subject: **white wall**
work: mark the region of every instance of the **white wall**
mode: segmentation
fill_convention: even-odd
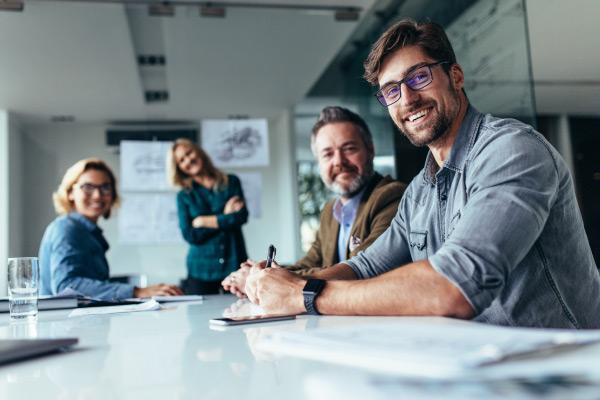
[[[35,256],[36,253],[28,254],[24,252],[23,245],[24,232],[29,228],[22,223],[23,209],[23,189],[25,184],[22,179],[21,168],[23,150],[21,126],[17,118],[6,111],[0,109],[0,156],[1,160],[0,169],[0,261],[0,296],[7,295],[6,259],[10,257]]]
[[[0,110],[0,293],[3,297],[7,292],[6,280],[7,282],[6,262],[8,255],[8,192],[8,187],[9,175],[8,171],[9,157],[9,136],[8,113],[4,110]]]
[[[36,255],[45,228],[55,217],[51,197],[67,168],[80,159],[90,157],[103,158],[119,177],[119,156],[107,150],[105,143],[105,126],[86,124],[53,124],[49,123],[26,128],[23,133],[23,147],[25,155],[20,163],[25,183],[22,190],[23,206],[27,211],[23,217],[23,222],[28,228],[23,234],[23,254]],[[264,259],[269,244],[274,243],[278,249],[278,260],[288,263],[297,259],[295,243],[298,239],[296,218],[295,169],[291,146],[291,112],[286,112],[277,119],[269,121],[270,167],[244,169],[262,174],[262,219],[251,219],[243,228],[249,256],[256,259]],[[107,255],[112,274],[144,273],[148,274],[150,284],[161,282],[177,283],[186,276],[185,260],[188,249],[187,244],[177,245],[124,245],[118,243],[118,214],[108,220],[101,219],[99,223],[110,245]],[[233,169],[226,172],[237,172]]]

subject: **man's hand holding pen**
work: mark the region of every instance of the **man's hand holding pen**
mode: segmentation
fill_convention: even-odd
[[[252,267],[246,281],[245,291],[250,301],[261,306],[266,313],[271,314],[299,314],[305,312],[304,301],[302,294],[302,290],[307,281],[301,277],[279,266],[276,261],[272,261],[271,268],[266,268],[267,260],[258,263]]]

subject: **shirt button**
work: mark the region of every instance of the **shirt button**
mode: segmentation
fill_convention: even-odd
[[[223,264],[224,263],[224,259],[222,258],[220,258],[219,261],[219,263]]]
[[[440,198],[441,198],[442,201],[446,201],[447,200],[447,196],[444,194],[442,194]]]

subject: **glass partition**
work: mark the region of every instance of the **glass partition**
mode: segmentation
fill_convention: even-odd
[[[302,250],[307,251],[318,227],[318,212],[326,201],[335,197],[321,184],[315,184],[318,173],[315,159],[310,150],[310,131],[322,107],[337,105],[349,108],[363,117],[373,133],[376,153],[375,169],[383,174],[388,174],[408,184],[422,167],[427,149],[414,147],[400,134],[391,121],[386,108],[379,105],[373,96],[374,90],[363,78],[363,65],[371,46],[388,27],[404,17],[410,17],[418,21],[429,20],[439,23],[445,28],[465,75],[465,90],[471,103],[482,112],[501,117],[513,117],[535,126],[535,106],[524,0],[448,0],[443,2],[431,0],[380,0],[369,12],[304,100],[296,109],[296,158],[298,165],[298,183],[301,200],[309,195],[305,191],[311,188],[310,200],[314,202],[309,209],[301,202],[300,211]]]

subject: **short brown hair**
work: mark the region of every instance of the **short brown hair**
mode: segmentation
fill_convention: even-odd
[[[416,46],[423,50],[427,56],[437,61],[449,61],[450,64],[443,65],[445,71],[448,73],[450,66],[456,62],[456,56],[448,38],[443,28],[438,24],[431,22],[426,22],[418,23],[414,20],[409,18],[405,18],[393,25],[374,43],[368,56],[364,63],[365,72],[363,76],[367,81],[373,85],[377,85],[379,72],[384,59],[401,48],[409,46]]]
[[[196,143],[188,139],[181,138],[174,141],[167,155],[166,162],[167,178],[170,184],[188,190],[192,188],[193,177],[180,170],[174,155],[176,148],[180,146],[185,146],[194,149],[202,161],[202,169],[210,176],[215,179],[215,187],[219,189],[226,187],[228,184],[228,179],[227,174],[215,167],[211,159],[201,147]]]
[[[351,123],[355,126],[363,141],[367,149],[372,148],[373,144],[372,135],[365,121],[357,114],[347,109],[340,107],[325,107],[321,112],[317,121],[312,129],[311,142],[311,149],[316,156],[315,142],[318,131],[324,126],[332,123],[347,122]]]
[[[52,195],[55,210],[58,215],[67,214],[74,210],[73,202],[69,200],[68,196],[74,185],[85,171],[93,169],[105,172],[108,176],[112,187],[112,197],[111,206],[108,211],[104,214],[104,218],[109,219],[112,209],[118,206],[120,200],[117,189],[117,184],[115,176],[109,166],[103,160],[96,158],[81,159],[67,170],[58,188]]]

